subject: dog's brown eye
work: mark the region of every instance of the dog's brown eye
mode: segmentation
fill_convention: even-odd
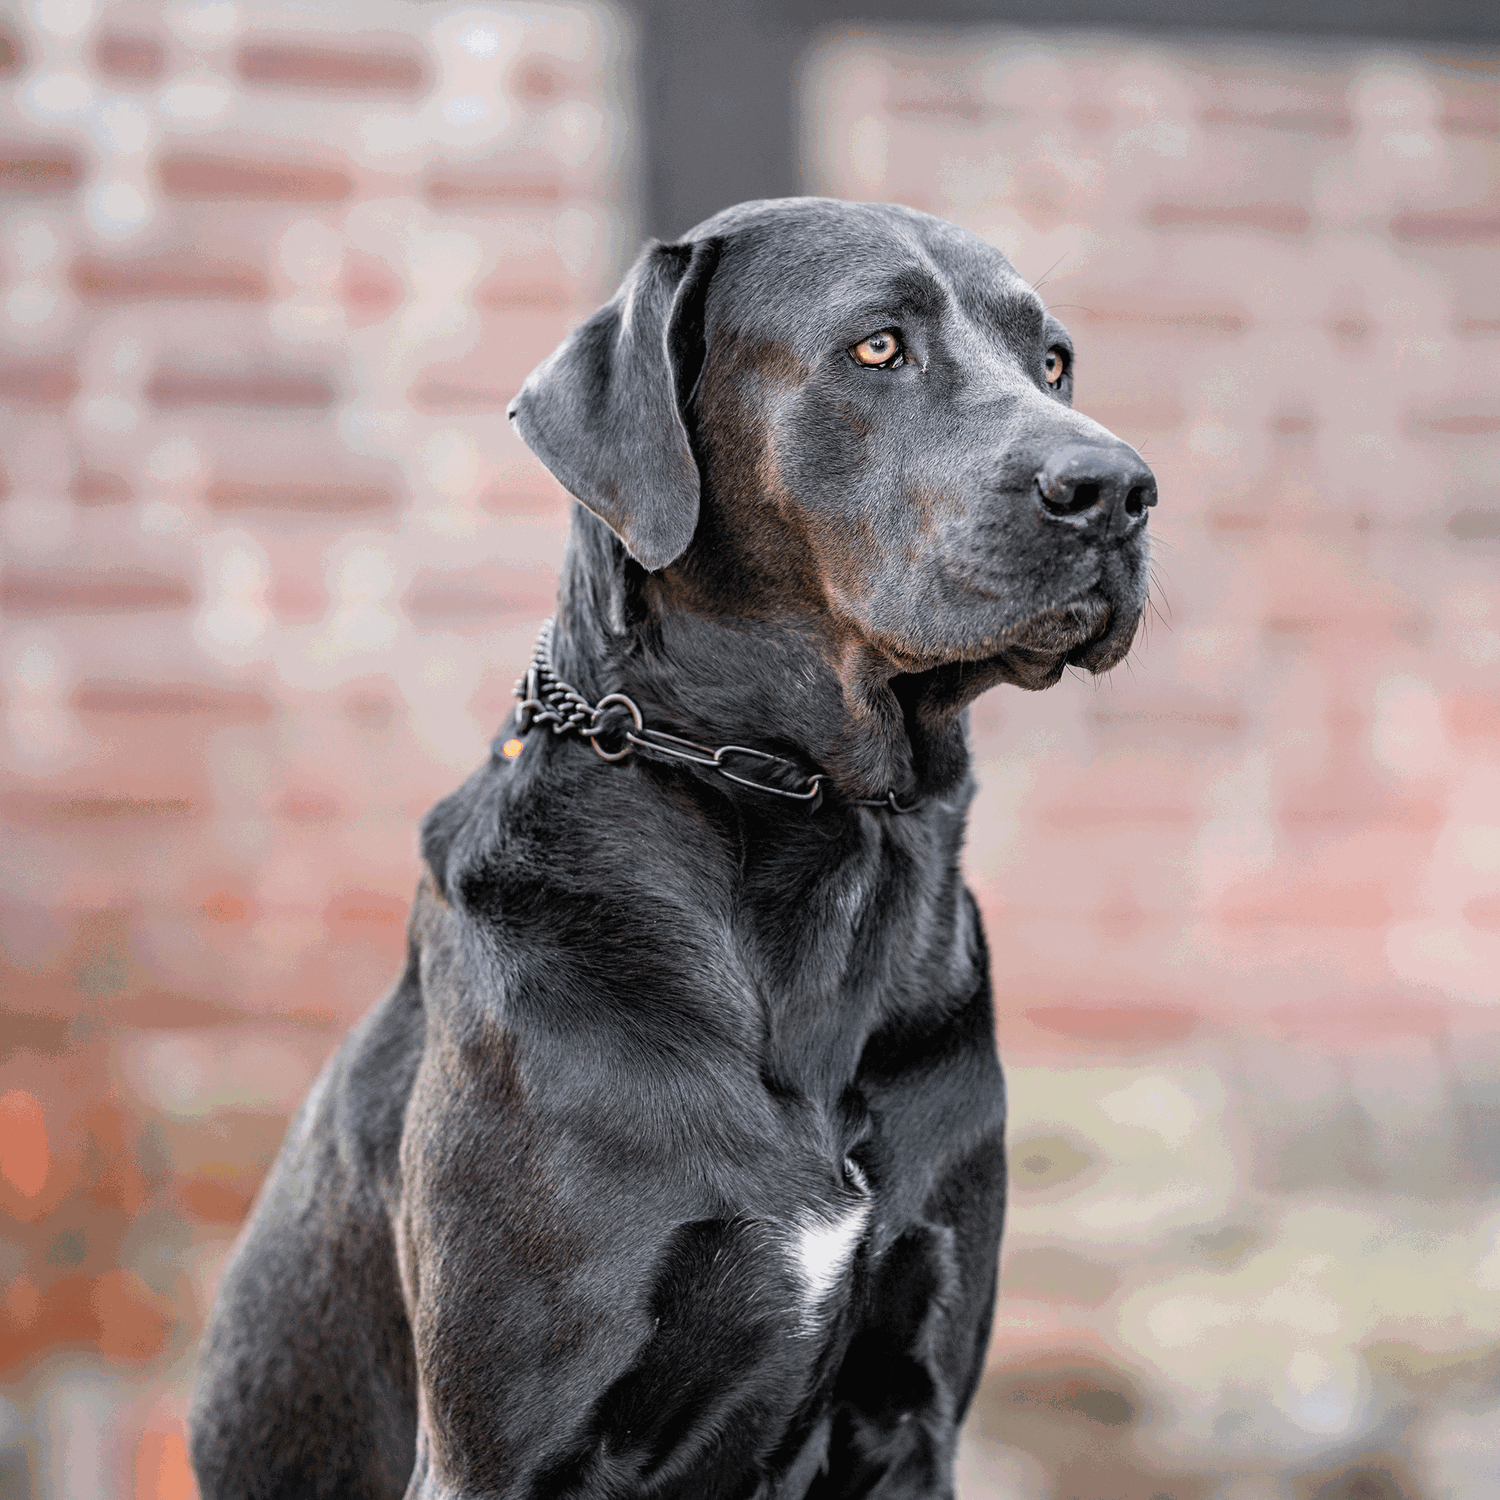
[[[1045,371],[1047,383],[1051,386],[1058,386],[1067,370],[1067,361],[1065,351],[1058,347],[1053,347],[1047,351],[1045,358]]]
[[[852,348],[851,354],[858,363],[870,367],[899,363],[902,355],[900,342],[893,330],[885,330],[871,335]]]

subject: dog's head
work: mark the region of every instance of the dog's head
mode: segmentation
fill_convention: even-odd
[[[780,612],[825,633],[842,677],[851,658],[880,663],[887,676],[926,679],[919,696],[952,708],[997,680],[1044,688],[1071,663],[1102,672],[1126,655],[1147,596],[1147,511],[1157,500],[1154,476],[1135,450],[1072,407],[1073,347],[1067,331],[997,249],[958,227],[903,207],[795,198],[746,204],[709,219],[679,244],[648,247],[616,296],[529,377],[510,410],[518,432],[572,494],[605,521],[669,598],[749,618]]]

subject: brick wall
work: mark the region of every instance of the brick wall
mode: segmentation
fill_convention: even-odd
[[[251,0],[163,5],[39,0],[23,15],[0,12],[0,597],[6,730],[3,1030],[0,1081],[0,1489],[7,1495],[176,1499],[192,1493],[179,1432],[192,1355],[217,1269],[293,1108],[322,1058],[397,972],[415,864],[415,820],[479,760],[552,597],[567,501],[506,429],[503,406],[527,370],[606,294],[637,241],[629,40],[615,12],[595,4],[418,6],[371,0],[351,12]]]
[[[1500,99],[1492,58],[968,32],[832,37],[807,59],[807,185],[916,203],[990,234],[1068,318],[1080,343],[1080,404],[1143,448],[1160,477],[1158,620],[1127,669],[1039,697],[997,692],[974,715],[982,785],[968,858],[994,946],[1014,1098],[1016,1202],[991,1369],[971,1424],[963,1493],[1027,1500],[1379,1500],[1483,1494],[1500,1410],[1500,1060],[1489,1009],[1500,964],[1500,504],[1496,500]],[[23,1496],[188,1497],[180,1423],[194,1344],[223,1253],[318,1062],[395,972],[415,866],[415,819],[478,760],[551,598],[566,503],[505,429],[502,406],[524,371],[605,293],[637,238],[628,36],[603,7],[363,5],[359,30],[306,6],[43,1],[0,18],[0,657],[7,736],[0,1080],[0,1488]]]
[[[1500,1474],[1500,1041],[1500,498],[1500,54],[1442,58],[1406,51],[972,30],[828,36],[809,58],[803,87],[806,178],[812,191],[910,203],[964,223],[1002,247],[1070,325],[1078,341],[1078,404],[1144,451],[1161,481],[1153,525],[1157,610],[1133,659],[1103,683],[1069,679],[1044,697],[994,693],[974,713],[981,782],[968,859],[995,952],[1001,1039],[1013,1086],[1015,1199],[991,1366],[965,1455],[971,1487],[1029,1500],[1267,1500],[1477,1496]]]

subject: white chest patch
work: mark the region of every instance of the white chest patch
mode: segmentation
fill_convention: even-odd
[[[798,1229],[792,1248],[792,1262],[803,1286],[802,1321],[805,1331],[814,1328],[823,1303],[845,1272],[857,1246],[870,1210],[869,1201],[863,1201],[833,1220],[809,1219]]]

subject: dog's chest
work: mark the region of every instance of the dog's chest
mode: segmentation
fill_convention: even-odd
[[[847,1283],[851,1265],[869,1226],[872,1204],[867,1193],[856,1202],[810,1211],[794,1222],[786,1253],[795,1284],[799,1290],[798,1321],[804,1334],[818,1330]]]

